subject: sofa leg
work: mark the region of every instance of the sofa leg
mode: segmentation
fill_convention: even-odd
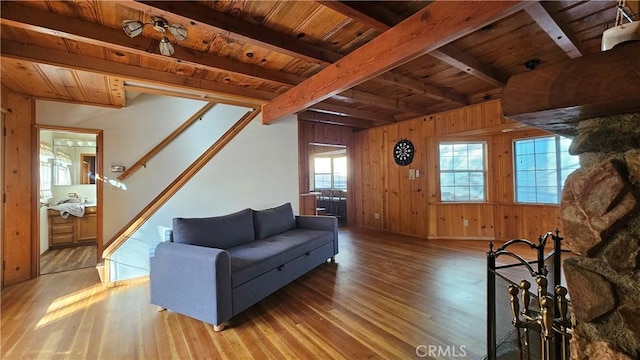
[[[166,311],[167,309],[161,306],[157,306],[157,311],[159,312]]]
[[[214,330],[215,332],[219,332],[223,330],[224,330],[225,327],[229,325],[230,324],[226,321],[218,325],[214,325]]]
[[[335,263],[335,256],[333,256],[330,258],[332,263]]]

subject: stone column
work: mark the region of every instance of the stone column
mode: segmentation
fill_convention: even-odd
[[[574,337],[571,342],[571,359],[640,359],[640,112],[592,119],[581,121],[578,126],[578,134],[571,146],[570,153],[580,156],[581,168],[570,175],[565,184],[561,204],[562,228],[567,247],[572,251],[574,256],[564,261],[564,269],[568,290],[572,304]]]

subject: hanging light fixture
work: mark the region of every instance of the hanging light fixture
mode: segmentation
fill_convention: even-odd
[[[623,42],[636,41],[640,40],[640,21],[634,21],[631,15],[627,11],[625,4],[627,0],[618,0],[618,3],[616,15],[615,26],[605,30],[602,36],[601,50],[606,51]],[[628,23],[623,23],[625,19]]]
[[[165,36],[167,29],[178,42],[186,39],[188,35],[187,29],[182,24],[169,24],[164,18],[156,16],[152,16],[150,24],[135,20],[124,20],[122,28],[127,35],[132,38],[139,36],[142,32],[145,25],[151,25],[154,29],[162,34],[159,45],[159,50],[162,55],[171,56],[175,53],[175,49],[168,38]]]

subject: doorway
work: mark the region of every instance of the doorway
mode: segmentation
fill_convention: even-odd
[[[39,232],[38,237],[38,253],[39,275],[90,267],[95,267],[102,251],[102,184],[99,180],[102,172],[101,155],[102,131],[96,130],[37,126],[39,149],[38,196],[40,200],[38,215]]]
[[[309,188],[314,193],[318,194],[316,208],[320,213],[337,217],[340,224],[347,224],[347,184],[348,174],[347,151],[346,146],[314,143],[310,143],[308,147],[309,161]]]

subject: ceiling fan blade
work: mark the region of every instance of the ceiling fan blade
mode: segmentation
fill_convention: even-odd
[[[179,24],[172,24],[168,26],[169,32],[177,39],[175,40],[181,41],[186,39],[188,35],[188,31],[187,30],[183,25]]]

